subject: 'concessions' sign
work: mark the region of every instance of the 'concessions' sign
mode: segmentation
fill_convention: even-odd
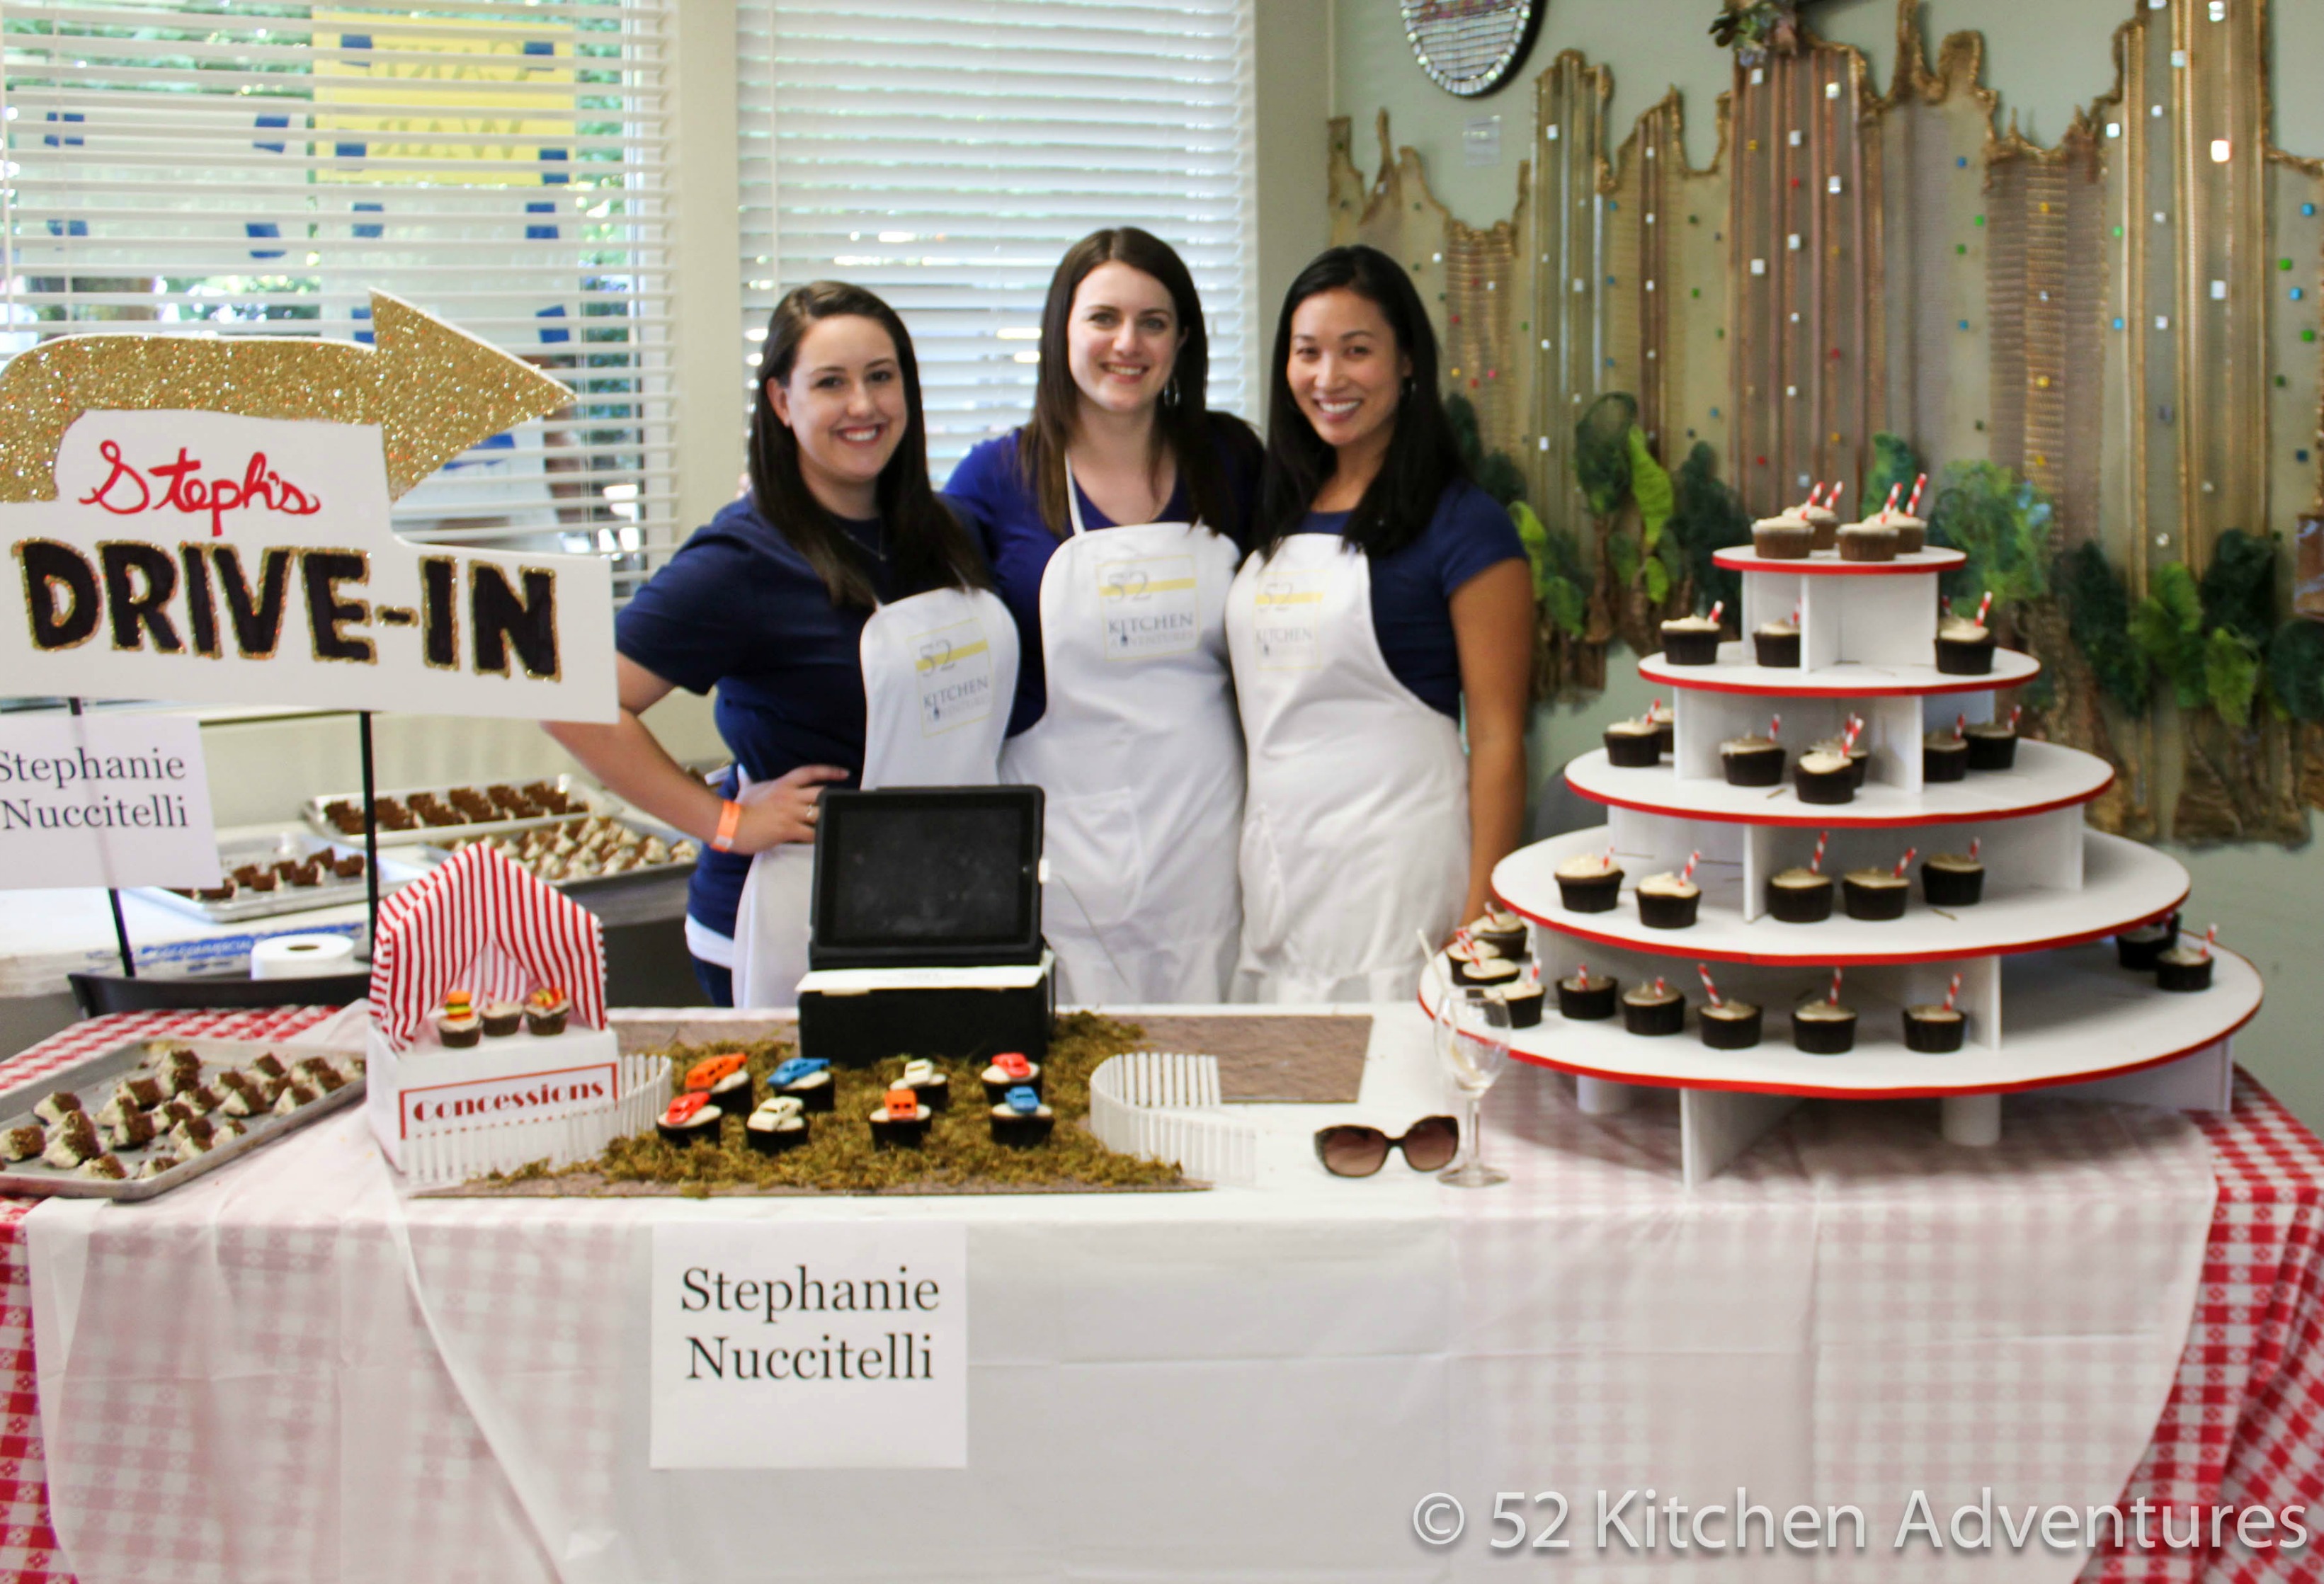
[[[221,876],[198,723],[186,717],[132,714],[98,716],[25,715],[0,718],[0,886],[10,889],[93,886],[216,886]]]
[[[655,1469],[961,1468],[966,1467],[966,1229],[960,1222],[896,1221],[798,1222],[724,1220],[657,1222],[652,1231],[650,1466]]]
[[[0,539],[10,596],[0,617],[0,669],[16,693],[321,705],[534,719],[614,718],[610,571],[595,557],[414,545],[390,530],[392,498],[494,426],[563,402],[563,387],[413,311],[379,298],[380,351],[320,342],[236,345],[154,336],[95,336],[61,341],[21,355],[0,379]],[[125,379],[117,365],[134,357],[143,378]]]

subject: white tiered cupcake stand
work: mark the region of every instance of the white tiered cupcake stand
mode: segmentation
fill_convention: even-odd
[[[2013,769],[1923,786],[1921,747],[1925,730],[1993,718],[1996,695],[2039,674],[2032,657],[1999,650],[1988,676],[1961,677],[1934,668],[1938,576],[1963,557],[1933,548],[1888,563],[1762,559],[1747,549],[1719,552],[1718,563],[1743,574],[1742,631],[1799,612],[1803,666],[1757,667],[1749,642],[1723,644],[1715,666],[1640,660],[1641,675],[1673,690],[1674,751],[1655,768],[1613,768],[1600,750],[1567,765],[1574,791],[1609,808],[1609,824],[1520,849],[1496,868],[1493,885],[1507,906],[1531,920],[1547,1003],[1540,1026],[1511,1036],[1519,1059],[1574,1074],[1584,1110],[1621,1110],[1637,1085],[1679,1089],[1686,1181],[1713,1176],[1802,1099],[1940,1098],[1945,1137],[1967,1145],[1997,1141],[2004,1092],[2070,1086],[2080,1094],[2200,1110],[2228,1104],[2231,1037],[2257,1010],[2262,983],[2247,961],[2218,950],[2209,990],[2164,993],[2151,975],[2119,969],[2106,936],[2167,915],[2187,898],[2187,871],[2153,848],[2084,828],[2082,808],[2113,780],[2104,760],[2051,743],[2020,741]],[[1916,847],[1911,898],[1901,920],[1850,920],[1836,886],[1832,917],[1816,925],[1784,924],[1765,911],[1768,877],[1810,861],[1820,833],[1829,833],[1823,873],[1889,866]],[[1674,1036],[1633,1036],[1620,1020],[1568,1022],[1558,1015],[1554,982],[1583,964],[1629,987],[1661,977],[1690,1001],[1686,1030]],[[1840,732],[1851,711],[1866,719],[1867,782],[1845,806],[1803,804],[1788,778],[1801,749]],[[1828,990],[1833,967],[1846,971],[1842,999],[1858,1013],[1856,1049],[1836,1057],[1794,1049],[1787,1012],[1799,999]],[[1697,965],[1707,965],[1721,995],[1763,1008],[1761,1044],[1731,1053],[1702,1045],[1693,1009],[1704,999]],[[1699,920],[1680,931],[1646,927],[1633,895],[1637,880],[1683,866],[1698,850]],[[1963,852],[1980,840],[1984,898],[1973,907],[1933,908],[1922,898],[1918,863],[1937,852]],[[1611,850],[1626,878],[1614,911],[1578,914],[1564,908],[1554,874],[1566,860]],[[1740,788],[1724,781],[1719,743],[1767,729],[1777,714],[1788,766],[1781,787]],[[1943,999],[1955,972],[1968,1024],[1964,1049],[1943,1055],[1906,1050],[1901,1008]],[[1443,975],[1424,975],[1423,1000],[1432,1006]]]

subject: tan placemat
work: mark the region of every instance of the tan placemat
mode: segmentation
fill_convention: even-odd
[[[1369,1017],[1225,1014],[1142,1015],[1135,1020],[1145,1030],[1144,1049],[1212,1054],[1219,1059],[1222,1099],[1234,1103],[1354,1103],[1357,1100],[1373,1020]]]

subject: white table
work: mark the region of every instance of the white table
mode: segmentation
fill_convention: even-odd
[[[1555,1074],[1514,1068],[1490,1103],[1488,1152],[1515,1180],[1495,1191],[1451,1191],[1393,1161],[1377,1179],[1334,1181],[1314,1165],[1307,1136],[1320,1121],[1365,1118],[1394,1129],[1443,1105],[1417,1012],[1380,1008],[1360,1105],[1265,1107],[1258,1185],[1196,1193],[832,1201],[427,1201],[404,1198],[352,1116],[140,1209],[46,1205],[29,1216],[48,1476],[60,1529],[82,1583],[294,1580],[1396,1579],[1504,1577],[1508,1560],[1486,1543],[1495,1491],[1560,1491],[1576,1504],[1563,1565],[1610,1579],[1683,1560],[1596,1545],[1593,1493],[1650,1486],[1689,1502],[1859,1505],[1871,1521],[1863,1576],[1938,1579],[1947,1558],[1888,1549],[1910,1492],[1923,1488],[1941,1515],[1991,1485],[1997,1504],[2111,1502],[2145,1450],[2182,1352],[2216,1184],[2200,1130],[2174,1113],[2019,1099],[1997,1148],[1947,1147],[1905,1103],[1803,1111],[1720,1179],[1683,1192],[1670,1107],[1586,1118]],[[941,1218],[966,1224],[971,1264],[971,1469],[945,1473],[669,1474],[647,1469],[643,1278],[654,1223],[667,1220]],[[2081,1554],[2034,1546],[1978,1559],[1979,1579],[2070,1579]],[[1436,1491],[1466,1504],[1468,1533],[1440,1549],[1414,1537],[1415,1506]],[[1780,1550],[1737,1562],[1737,1579],[1832,1577],[1816,1552]]]

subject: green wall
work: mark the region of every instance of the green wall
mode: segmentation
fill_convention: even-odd
[[[1395,0],[1333,0],[1333,113],[1353,119],[1357,163],[1369,173],[1374,162],[1373,116],[1383,106],[1391,113],[1391,137],[1420,152],[1435,195],[1458,218],[1480,226],[1508,216],[1515,205],[1517,168],[1532,134],[1532,77],[1567,48],[1614,71],[1611,118],[1618,142],[1638,114],[1674,85],[1684,97],[1691,162],[1702,167],[1716,154],[1715,103],[1729,79],[1729,59],[1706,34],[1716,0],[1550,0],[1536,51],[1510,86],[1480,100],[1462,100],[1434,87],[1411,59]],[[2174,852],[2193,876],[2190,916],[2197,928],[2217,919],[2225,942],[2254,959],[2269,983],[2266,1005],[2236,1045],[2238,1059],[2310,1124],[2324,1129],[2324,974],[2310,972],[2324,907],[2324,851],[2313,843],[2291,852],[2271,846]],[[2132,0],[1928,0],[1922,9],[1923,40],[1932,51],[1948,32],[1978,31],[1987,39],[1985,82],[2000,95],[2000,115],[2041,143],[2055,141],[2079,108],[2114,87],[2112,32],[2132,14]],[[2283,64],[2324,60],[2324,0],[2280,0],[2272,9],[2279,76],[2274,98],[2277,145],[2300,155],[2324,155],[2324,97],[2292,90],[2300,77]],[[1536,713],[1530,750],[1537,786],[1571,757],[1596,746],[1603,723],[1642,707],[1645,692],[1619,646],[1610,653],[1608,693],[1580,706],[1545,706]],[[1813,9],[1820,32],[1864,50],[1884,91],[1895,69],[1895,0],[1832,0]],[[1463,124],[1481,115],[1501,116],[1501,164],[1481,168],[1462,161]]]

